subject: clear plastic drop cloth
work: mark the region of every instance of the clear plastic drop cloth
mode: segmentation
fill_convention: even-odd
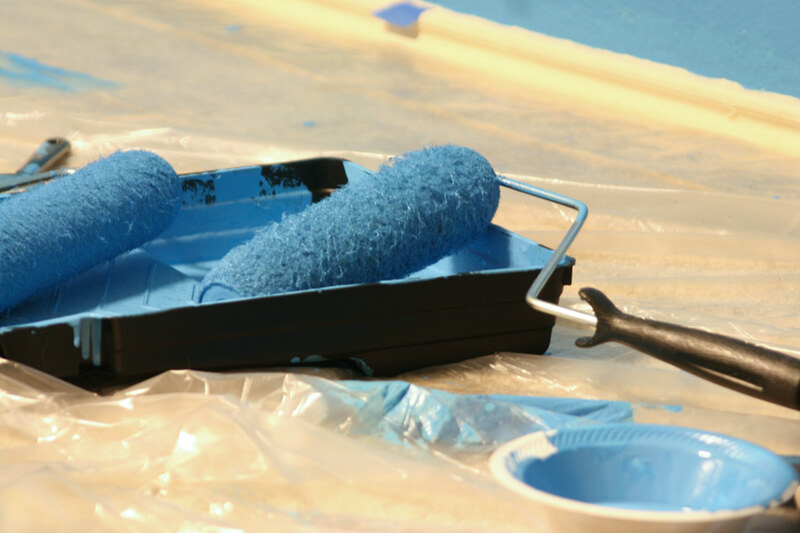
[[[295,373],[217,374],[176,370],[108,395],[97,395],[8,361],[0,367],[3,388],[0,505],[3,531],[71,530],[166,531],[308,530],[356,530],[377,528],[404,531],[421,527],[439,530],[523,530],[536,525],[521,503],[494,484],[486,471],[487,455],[500,444],[533,431],[593,423],[631,421],[632,409],[629,403],[505,395],[454,394],[401,381],[358,381]]]
[[[696,130],[654,123],[482,75],[422,52],[413,32],[399,32],[367,13],[345,26],[335,3],[292,0],[269,2],[30,0],[0,5],[0,172],[14,173],[45,138],[63,135],[73,144],[66,166],[76,168],[116,150],[134,148],[156,151],[181,173],[329,155],[375,168],[389,156],[437,143],[459,143],[481,152],[501,174],[579,199],[589,206],[589,219],[569,252],[577,262],[561,303],[585,311],[576,291],[583,286],[598,287],[627,312],[722,333],[797,354],[800,347],[800,164],[796,157]],[[627,348],[607,344],[583,351],[573,344],[586,330],[558,320],[547,355],[499,353],[453,365],[423,369],[389,380],[369,380],[350,371],[321,368],[216,373],[176,370],[143,381],[91,392],[11,362],[0,364],[0,531],[539,531],[543,526],[525,502],[493,481],[485,465],[491,450],[517,436],[543,429],[611,421],[680,424],[744,437],[787,456],[800,456],[800,416],[796,412],[728,391]],[[572,221],[571,211],[505,190],[494,223],[553,248]],[[795,508],[765,514],[750,531],[794,531],[799,524]],[[343,2],[343,12],[353,13],[370,2]]]

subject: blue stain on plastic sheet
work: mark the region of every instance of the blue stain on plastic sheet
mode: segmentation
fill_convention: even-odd
[[[409,26],[417,22],[420,14],[429,8],[417,6],[409,2],[397,2],[373,12],[376,17],[380,18],[393,25],[403,27]]]
[[[0,78],[13,85],[26,86],[37,86],[69,92],[76,92],[95,89],[114,89],[120,87],[116,83],[94,77],[84,73],[71,71],[42,63],[35,59],[26,57],[15,53],[5,52],[0,52]]]
[[[660,410],[675,413],[679,413],[683,411],[683,407],[679,405],[648,403],[641,402],[635,404],[635,407],[653,410]]]
[[[423,387],[402,381],[343,381],[336,384],[337,388],[342,387],[335,396],[355,409],[357,421],[351,428],[353,432],[378,436],[391,443],[436,448],[441,451],[475,453],[491,451],[499,445],[531,432],[594,423],[631,422],[633,415],[632,405],[626,402],[506,395],[458,394]]]

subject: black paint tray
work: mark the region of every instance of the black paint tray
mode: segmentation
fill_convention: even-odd
[[[260,228],[321,199],[349,181],[372,178],[370,171],[345,160],[324,158],[269,165],[238,168],[183,175],[183,207],[176,221],[161,236],[140,248],[97,267],[0,316],[0,355],[67,379],[94,375],[124,378],[146,376],[170,369],[187,368],[216,370],[314,364],[352,363],[371,375],[390,375],[416,368],[458,361],[499,351],[542,353],[548,348],[554,317],[531,309],[523,296],[553,253],[541,245],[494,225],[462,250],[406,278],[377,283],[343,286],[199,305],[192,302],[202,276],[232,247],[247,240]],[[539,297],[557,303],[563,286],[571,281],[573,259],[563,257]]]

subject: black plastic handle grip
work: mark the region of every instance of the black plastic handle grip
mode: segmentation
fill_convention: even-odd
[[[800,409],[800,359],[756,345],[732,338],[699,330],[629,315],[622,312],[601,292],[590,287],[579,290],[579,295],[592,306],[598,322],[593,336],[577,339],[576,344],[581,347],[589,347],[609,341],[618,342],[667,362],[708,380],[737,391],[768,401],[795,409]]]

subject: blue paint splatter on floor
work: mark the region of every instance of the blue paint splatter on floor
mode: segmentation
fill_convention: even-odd
[[[0,79],[11,85],[25,87],[36,86],[68,92],[77,92],[98,89],[117,89],[119,85],[113,82],[94,77],[88,74],[69,70],[43,63],[35,59],[23,56],[19,54],[7,52],[0,52]]]

